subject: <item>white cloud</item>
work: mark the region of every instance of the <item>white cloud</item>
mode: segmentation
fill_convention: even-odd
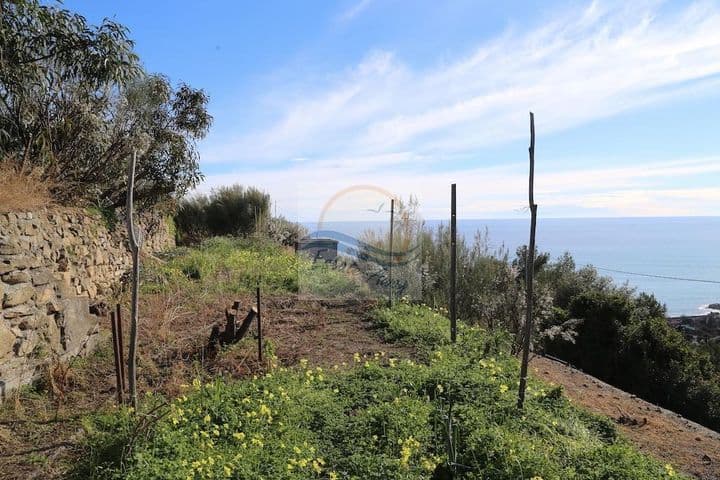
[[[244,161],[283,162],[296,157],[334,158],[338,156],[386,154],[397,151],[411,151],[417,155],[466,153],[491,145],[527,136],[527,110],[538,112],[538,127],[544,134],[569,128],[603,117],[717,87],[720,70],[720,9],[714,3],[697,3],[677,12],[660,15],[656,2],[594,2],[583,9],[562,14],[550,22],[527,32],[510,31],[478,47],[468,56],[424,70],[411,69],[391,52],[376,52],[315,92],[304,85],[294,101],[283,103],[273,123],[225,140],[204,150],[204,162],[213,163]],[[292,86],[286,84],[280,92],[268,92],[268,96],[285,97]],[[350,10],[361,10],[368,3],[363,1]]]
[[[356,186],[365,186],[360,189],[373,194],[371,187],[378,187],[404,199],[412,195],[420,198],[424,218],[447,218],[450,183],[458,184],[459,215],[464,218],[493,218],[526,215],[527,193],[527,165],[523,163],[494,167],[483,167],[450,172],[425,172],[419,168],[403,168],[414,159],[406,153],[391,159],[348,158],[340,165],[295,165],[286,169],[252,173],[253,184],[265,186],[278,203],[280,211],[291,217],[305,221],[317,220],[323,208],[328,205],[334,219],[355,220],[369,219],[366,208],[374,208],[386,196],[376,192],[372,196],[360,195],[329,205],[336,194]],[[677,188],[670,185],[681,178],[685,183],[700,182],[708,176],[720,174],[720,157],[706,157],[619,167],[591,168],[549,172],[538,169],[536,180],[536,200],[543,216],[651,216],[674,215],[716,215],[720,192],[717,188]],[[204,189],[235,182],[246,183],[247,174],[224,174],[208,177]],[[387,161],[394,161],[399,168],[386,168]]]
[[[341,13],[338,17],[338,21],[342,22],[346,22],[351,20],[356,17],[368,8],[373,1],[374,0],[360,0],[346,10]]]
[[[451,159],[475,156],[483,147],[528,137],[528,110],[535,110],[538,129],[543,135],[641,107],[692,95],[701,95],[720,84],[720,7],[713,3],[698,3],[662,14],[657,2],[593,2],[583,9],[566,12],[539,27],[523,32],[510,30],[478,47],[470,54],[428,69],[413,69],[391,52],[376,51],[317,90],[305,87],[291,94],[292,85],[267,93],[268,98],[295,98],[277,104],[276,121],[203,149],[203,163],[245,164],[244,173],[209,176],[202,189],[235,182],[266,187],[285,214],[306,220],[316,218],[332,194],[351,185],[377,185],[402,196],[420,195],[426,218],[445,218],[449,183],[457,182],[461,197],[461,213],[465,218],[504,217],[521,214],[526,202],[526,163],[459,170],[453,168]],[[585,216],[717,214],[710,206],[719,199],[715,189],[674,188],[669,182],[682,177],[686,183],[720,172],[718,157],[618,167],[580,167],[555,173],[538,168],[537,197],[542,213],[555,216]],[[357,205],[341,214],[356,220],[369,205]],[[359,14],[370,2],[362,0],[346,13]],[[580,157],[573,164],[586,165]]]

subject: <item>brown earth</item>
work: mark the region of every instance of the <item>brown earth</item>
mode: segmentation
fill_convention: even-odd
[[[68,365],[52,364],[37,390],[24,390],[12,395],[0,408],[0,479],[61,479],[81,453],[80,444],[84,435],[83,416],[114,407],[116,394],[112,351],[106,330],[106,340],[97,352],[88,358],[81,358]],[[238,378],[261,372],[270,360],[267,355],[262,365],[257,359],[257,342],[252,336],[214,356],[208,355],[204,347],[213,324],[223,324],[224,309],[239,299],[245,309],[255,304],[250,294],[231,298],[214,295],[199,295],[188,299],[181,291],[143,296],[141,318],[149,320],[142,322],[139,370],[139,392],[154,391],[172,397],[180,393],[180,386],[198,376]],[[573,402],[614,419],[623,433],[643,451],[703,480],[720,480],[720,435],[624,392],[563,364],[543,357],[535,357],[532,362],[533,372],[540,378],[563,386],[567,395]],[[362,302],[325,302],[286,296],[263,299],[264,338],[280,364],[291,365],[304,358],[313,364],[328,366],[352,362],[354,353],[368,354],[384,351],[395,357],[413,356],[412,349],[384,343],[373,329],[366,315],[373,305]]]
[[[80,446],[84,433],[82,420],[86,415],[114,408],[116,395],[113,355],[108,333],[104,331],[105,340],[96,353],[87,358],[79,358],[68,366],[52,365],[36,390],[22,390],[15,393],[0,407],[0,479],[61,479],[82,452]],[[141,318],[152,319],[141,324],[138,380],[140,394],[150,390],[172,397],[181,392],[181,385],[189,383],[200,374],[212,377],[239,378],[262,372],[270,359],[267,354],[262,365],[257,360],[257,342],[250,333],[246,339],[211,358],[204,348],[213,324],[223,325],[224,309],[239,299],[245,311],[255,303],[250,295],[228,298],[214,296],[185,298],[169,293],[143,296]],[[390,356],[407,357],[412,355],[412,349],[384,343],[373,329],[366,315],[372,305],[361,302],[324,302],[285,296],[264,299],[262,308],[264,337],[280,364],[291,365],[304,358],[313,364],[325,366],[352,362],[354,353],[369,354],[384,351]]]
[[[530,364],[536,376],[546,381],[562,385],[565,393],[573,402],[595,412],[609,417],[615,421],[626,437],[642,451],[653,456],[662,462],[671,464],[686,473],[703,480],[720,480],[720,434],[688,420],[673,412],[661,408],[625,392],[560,362],[536,355]]]

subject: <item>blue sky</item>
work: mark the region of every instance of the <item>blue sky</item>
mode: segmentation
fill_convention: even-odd
[[[537,135],[536,200],[545,217],[614,216],[717,215],[720,210],[720,8],[719,2],[598,1],[582,2],[399,1],[395,0],[204,2],[66,0],[64,5],[96,22],[107,16],[128,26],[146,69],[207,90],[215,122],[211,134],[200,144],[202,170],[207,177],[200,191],[231,183],[257,186],[270,192],[280,212],[301,220],[315,220],[324,210],[330,220],[370,220],[365,207],[376,207],[387,195],[418,196],[425,218],[446,218],[450,183],[458,183],[459,216],[466,218],[512,218],[525,216],[529,109],[535,111]]]

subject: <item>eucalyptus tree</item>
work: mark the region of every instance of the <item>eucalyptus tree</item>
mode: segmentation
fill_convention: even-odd
[[[81,198],[111,208],[122,207],[125,201],[125,171],[128,158],[134,150],[138,150],[136,200],[140,208],[182,195],[201,180],[196,141],[206,135],[212,120],[207,111],[208,96],[202,91],[183,84],[174,88],[165,76],[146,74],[142,68],[127,28],[106,18],[100,25],[90,25],[84,17],[63,8],[59,4],[45,5],[36,0],[18,0],[0,3],[0,155],[13,161],[19,170],[37,169],[55,185],[54,192],[60,200]]]

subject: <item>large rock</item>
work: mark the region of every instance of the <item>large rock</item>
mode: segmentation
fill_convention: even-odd
[[[16,245],[0,245],[0,255],[17,255],[21,253],[22,253],[22,251],[20,247]]]
[[[16,348],[16,352],[18,356],[26,356],[32,353],[39,340],[38,336],[35,331],[31,330],[24,331],[19,344]]]
[[[35,294],[35,290],[30,283],[25,283],[21,284],[13,285],[7,287],[4,295],[3,304],[3,308],[8,308],[20,305],[32,299]]]
[[[45,286],[36,287],[36,292],[35,303],[39,306],[45,305],[50,302],[56,298],[56,294],[54,289],[52,285],[43,285]]]
[[[9,308],[3,310],[3,316],[7,319],[12,319],[34,315],[37,311],[36,307],[26,303],[24,303],[17,306]]]
[[[2,281],[8,284],[15,285],[13,284],[27,283],[31,281],[31,275],[25,271],[13,271],[2,276]]]
[[[12,255],[8,256],[3,256],[0,258],[0,262],[10,266],[14,270],[23,270],[32,266],[35,262],[30,258],[26,256],[22,255]]]
[[[46,269],[33,269],[30,273],[32,280],[33,285],[38,286],[50,284],[54,279],[54,275],[50,270]]]
[[[16,338],[15,334],[8,328],[3,324],[0,323],[0,358],[4,357],[13,351],[13,345],[15,344]]]
[[[68,351],[74,353],[80,349],[97,324],[99,319],[90,313],[89,302],[89,298],[85,296],[77,296],[72,298],[63,299],[62,303],[64,307],[64,322],[66,346]]]

